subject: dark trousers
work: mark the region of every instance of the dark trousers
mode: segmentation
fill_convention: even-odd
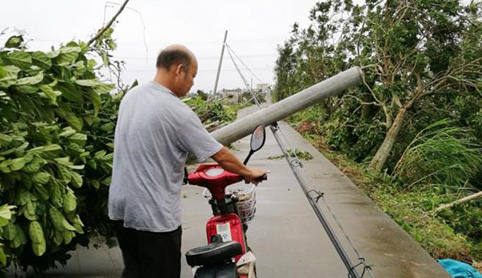
[[[117,237],[122,253],[125,267],[122,274],[122,278],[180,278],[181,240],[182,231],[181,227],[171,232],[161,233],[139,231],[123,227],[123,221],[114,221],[115,228]]]

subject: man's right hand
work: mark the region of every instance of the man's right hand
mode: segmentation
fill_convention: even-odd
[[[258,179],[267,173],[267,171],[260,169],[248,167],[243,164],[231,151],[224,146],[219,152],[212,156],[213,159],[220,164],[222,168],[230,172],[241,175],[245,180],[254,184],[258,184],[257,178]]]
[[[245,180],[252,183],[257,185],[260,181],[259,179],[263,176],[267,174],[267,171],[262,169],[254,168],[247,167],[249,171],[248,170],[248,174],[243,176]]]

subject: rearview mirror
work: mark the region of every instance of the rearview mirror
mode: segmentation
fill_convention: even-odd
[[[266,137],[265,132],[264,126],[263,125],[259,125],[253,132],[251,136],[250,145],[250,151],[244,162],[245,166],[252,154],[262,148],[265,142]]]
[[[265,142],[265,130],[263,126],[261,125],[254,130],[251,136],[251,140],[250,145],[252,153],[253,152],[255,152],[262,148]]]

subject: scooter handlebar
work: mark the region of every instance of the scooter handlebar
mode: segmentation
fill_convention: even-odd
[[[254,180],[257,182],[261,182],[267,180],[267,173],[265,173],[265,174],[261,176]]]

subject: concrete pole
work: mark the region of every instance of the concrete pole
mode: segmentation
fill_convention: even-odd
[[[271,124],[319,102],[321,100],[327,98],[343,91],[354,85],[359,84],[362,80],[362,71],[358,66],[340,73],[313,86],[254,113],[211,133],[214,138],[222,144],[225,145],[232,143],[248,135],[259,125],[267,126]]]
[[[213,93],[215,97],[217,89],[220,74],[222,63],[224,51],[226,43],[228,31],[226,29],[225,33],[221,54],[218,66],[218,69],[215,82]]]

